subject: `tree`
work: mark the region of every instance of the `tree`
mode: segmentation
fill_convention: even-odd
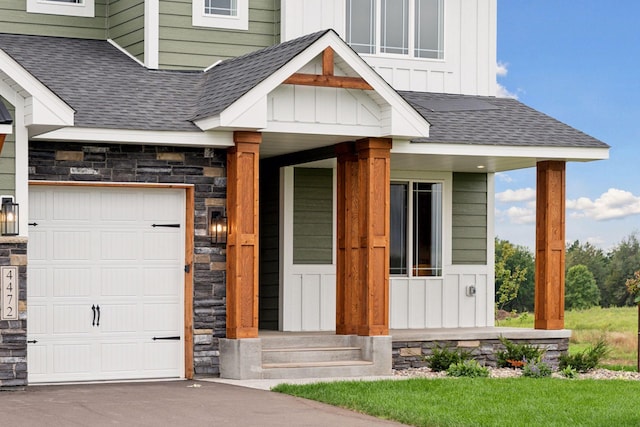
[[[586,309],[598,305],[600,298],[600,292],[593,275],[585,265],[575,265],[570,268],[565,279],[565,308],[570,310],[573,309]]]
[[[576,240],[566,248],[565,273],[567,273],[571,267],[578,265],[585,265],[593,275],[601,294],[601,302],[604,307],[609,306],[605,285],[607,277],[609,273],[609,259],[602,249],[597,248],[588,242],[583,244]]]
[[[605,306],[630,306],[635,305],[634,299],[629,293],[625,285],[626,280],[633,277],[635,271],[640,270],[640,241],[638,240],[637,233],[634,232],[613,249],[610,255],[609,269],[609,273],[605,281]]]
[[[496,290],[496,305],[498,309],[524,311],[533,310],[534,292],[534,278],[535,268],[533,256],[526,247],[514,245],[508,241],[495,238],[495,268]]]

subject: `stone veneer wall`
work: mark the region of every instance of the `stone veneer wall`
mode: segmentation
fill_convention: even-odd
[[[0,237],[0,266],[18,266],[19,306],[19,320],[0,320],[0,389],[13,389],[27,385],[27,324],[26,311],[27,239],[19,237]]]
[[[496,367],[497,360],[496,353],[505,349],[498,339],[479,339],[481,340],[423,341],[394,341],[392,348],[392,363],[393,369],[400,370],[428,366],[426,358],[431,356],[434,348],[460,349],[471,353],[472,357],[484,366]],[[513,343],[522,344],[531,344],[546,349],[544,361],[553,367],[557,368],[560,354],[568,350],[569,338],[549,338],[547,339],[510,339]]]
[[[194,287],[194,370],[196,374],[219,375],[219,355],[218,338],[225,336],[226,251],[224,247],[212,245],[207,234],[207,207],[212,206],[226,206],[226,151],[215,149],[155,146],[30,142],[29,153],[29,180],[68,181],[86,181],[195,184]]]

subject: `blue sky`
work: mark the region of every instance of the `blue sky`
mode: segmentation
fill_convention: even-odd
[[[590,242],[607,251],[633,232],[640,231],[640,23],[640,2],[636,0],[618,0],[611,2],[591,0],[569,1],[545,0],[498,0],[498,40],[497,59],[502,72],[497,79],[501,89],[528,105],[603,141],[611,146],[610,159],[596,162],[567,164],[567,188],[566,241]],[[498,174],[496,178],[496,233],[498,237],[535,249],[535,168]]]

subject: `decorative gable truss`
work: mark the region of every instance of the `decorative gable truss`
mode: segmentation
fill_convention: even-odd
[[[350,48],[332,31],[328,31],[316,41],[219,113],[193,121],[202,130],[246,129],[266,132],[280,132],[322,135],[334,135],[412,138],[429,136],[429,123],[421,116]]]

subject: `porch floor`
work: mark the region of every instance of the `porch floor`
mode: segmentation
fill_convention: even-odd
[[[571,330],[564,329],[560,330],[547,330],[524,328],[502,327],[469,327],[467,328],[440,328],[418,329],[391,329],[390,334],[393,342],[404,341],[430,341],[453,340],[468,340],[495,339],[502,335],[506,338],[511,339],[534,339],[567,338],[571,338]],[[287,336],[326,336],[335,335],[335,331],[289,331],[259,330],[259,337],[263,338]]]

